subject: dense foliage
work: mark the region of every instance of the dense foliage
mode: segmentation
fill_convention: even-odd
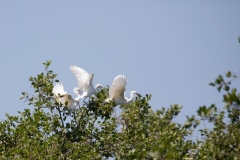
[[[215,82],[209,85],[216,86],[219,91],[223,90],[226,92],[223,97],[227,107],[222,111],[217,109],[215,105],[208,107],[202,105],[197,112],[198,116],[187,117],[187,121],[184,125],[173,122],[173,118],[178,115],[182,107],[181,105],[173,104],[169,108],[165,108],[155,111],[152,110],[148,103],[152,95],[138,96],[134,102],[128,105],[121,105],[121,112],[113,115],[114,103],[103,103],[108,95],[108,88],[103,89],[89,100],[81,103],[74,113],[69,114],[67,108],[55,101],[52,92],[53,84],[58,81],[55,74],[49,68],[51,61],[44,62],[45,72],[39,74],[35,77],[30,77],[29,79],[34,90],[32,94],[23,92],[21,99],[24,99],[29,105],[33,107],[32,111],[26,109],[21,112],[19,110],[19,116],[11,116],[6,113],[7,119],[0,122],[0,159],[107,159],[111,157],[115,159],[220,159],[240,159],[240,123],[239,119],[240,109],[240,96],[235,88],[230,89],[230,83],[225,82],[222,76],[218,77]],[[199,140],[193,140],[189,138],[201,120],[210,122],[214,125],[212,129],[200,129],[203,138]],[[226,77],[239,78],[229,71]]]

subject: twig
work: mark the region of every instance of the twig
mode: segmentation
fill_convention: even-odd
[[[64,128],[64,124],[61,113],[59,106],[57,106],[56,109],[58,110],[61,121],[62,125],[62,128]]]

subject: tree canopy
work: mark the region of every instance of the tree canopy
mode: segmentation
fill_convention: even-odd
[[[44,71],[35,77],[30,77],[29,80],[33,89],[33,93],[22,92],[21,99],[26,101],[33,108],[32,110],[26,109],[22,111],[18,111],[19,116],[12,116],[6,113],[7,119],[0,122],[0,159],[106,159],[110,158],[119,159],[202,159],[240,159],[240,95],[235,88],[229,88],[233,79],[239,78],[238,74],[233,73],[229,71],[226,75],[227,80],[221,75],[210,85],[216,87],[219,92],[224,92],[223,101],[226,105],[224,110],[219,110],[213,103],[210,107],[204,106],[199,107],[195,115],[187,117],[185,124],[180,124],[172,121],[181,112],[182,105],[174,104],[167,108],[162,108],[158,110],[154,111],[148,103],[151,99],[151,95],[137,96],[134,102],[130,104],[120,106],[121,112],[117,115],[112,114],[115,105],[113,101],[109,103],[103,103],[108,96],[108,88],[106,87],[95,95],[91,97],[89,101],[82,102],[74,112],[70,114],[64,105],[56,101],[52,92],[53,84],[60,81],[56,79],[57,75],[50,69],[51,61],[47,61],[43,63],[44,67]],[[212,123],[214,128],[197,129],[200,122]],[[194,139],[190,138],[194,130],[198,130],[202,135],[201,139]]]

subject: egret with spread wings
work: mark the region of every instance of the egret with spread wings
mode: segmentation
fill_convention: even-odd
[[[100,91],[101,88],[104,88],[99,84],[97,84],[94,89],[93,84],[93,80],[94,74],[86,72],[86,71],[76,66],[70,66],[70,70],[77,79],[78,83],[78,89],[82,92],[84,93],[81,96],[81,98],[85,98],[89,97],[93,94],[95,94]]]
[[[124,97],[124,93],[126,89],[127,82],[127,78],[123,75],[119,75],[115,77],[112,84],[109,89],[109,98],[108,98],[104,101],[107,102],[111,100],[115,100],[113,101],[117,104],[128,104],[132,102],[133,102],[135,93],[137,95],[141,95],[139,94],[135,91],[131,91],[130,96],[130,98]]]

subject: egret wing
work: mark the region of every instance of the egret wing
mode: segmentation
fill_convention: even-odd
[[[52,91],[55,96],[58,96],[58,94],[62,95],[67,94],[67,93],[68,92],[64,91],[64,87],[63,87],[62,83],[56,83],[54,86]]]
[[[123,99],[124,98],[124,94],[125,88],[127,84],[127,78],[123,75],[119,75],[115,77],[112,84],[109,89],[109,95],[111,99],[115,98],[119,98]]]
[[[94,74],[92,73],[89,74],[88,85],[94,86],[93,85],[93,80]]]
[[[78,82],[78,86],[80,90],[84,90],[82,89],[86,88],[87,85],[90,85],[92,76],[90,75],[92,74],[89,74],[84,70],[76,66],[70,66],[69,68],[70,70],[77,79]]]

